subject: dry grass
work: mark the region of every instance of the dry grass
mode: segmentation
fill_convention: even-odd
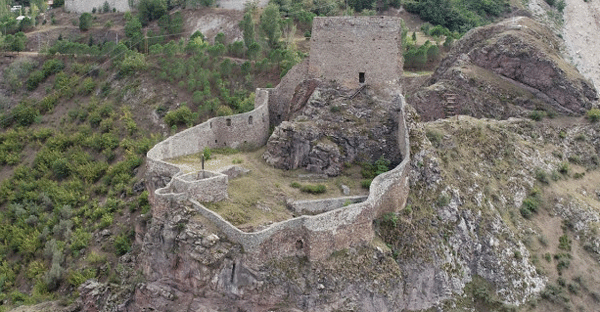
[[[250,174],[229,180],[229,199],[218,203],[210,203],[205,206],[218,213],[233,224],[245,231],[254,231],[259,230],[272,223],[285,220],[294,217],[291,211],[286,208],[286,201],[318,199],[344,196],[340,186],[343,184],[349,187],[351,196],[368,194],[368,191],[360,186],[361,175],[359,166],[355,164],[345,169],[341,176],[328,178],[322,175],[317,175],[300,169],[287,171],[274,168],[265,163],[262,157],[265,148],[252,152],[225,154],[213,153],[210,159],[205,162],[205,170],[218,171],[223,168],[234,164],[250,170]],[[201,169],[201,154],[196,154],[169,160],[184,169],[185,173]],[[290,185],[294,182],[302,184],[324,184],[328,190],[324,193],[315,195],[304,193]]]

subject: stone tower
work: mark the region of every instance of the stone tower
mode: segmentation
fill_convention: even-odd
[[[371,17],[315,17],[313,23],[308,73],[310,77],[326,80],[335,80],[343,86],[349,88],[356,88],[364,84],[375,85],[396,84],[402,73],[401,19],[396,17],[375,16]]]

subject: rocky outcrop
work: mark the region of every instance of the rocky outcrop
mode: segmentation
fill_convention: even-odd
[[[416,107],[424,120],[432,120],[458,114],[464,114],[479,117],[507,118],[513,116],[522,116],[531,110],[537,109],[578,115],[586,111],[598,99],[594,85],[587,80],[570,64],[559,55],[560,40],[545,27],[526,17],[519,17],[504,22],[474,29],[457,42],[430,79],[422,88],[410,96],[409,102]]]
[[[402,161],[398,144],[398,122],[400,107],[400,98],[386,98],[367,88],[356,90],[347,90],[334,85],[321,85],[316,88],[314,80],[309,80],[299,86],[302,95],[295,96],[290,114],[290,118],[276,127],[268,141],[266,150],[263,156],[266,162],[278,168],[285,169],[303,168],[309,171],[334,176],[341,174],[344,163],[361,162],[373,162],[382,156],[392,161],[392,166]]]

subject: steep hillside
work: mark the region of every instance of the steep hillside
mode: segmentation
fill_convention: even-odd
[[[144,272],[151,272],[147,280],[137,284],[135,294],[122,308],[126,311],[140,311],[149,307],[159,310],[211,309],[215,310],[240,309],[248,311],[337,311],[342,310],[377,311],[426,310],[462,311],[469,308],[478,311],[551,311],[576,308],[583,311],[593,311],[600,294],[597,272],[600,256],[598,224],[600,220],[600,190],[596,181],[600,176],[598,154],[600,150],[599,125],[580,118],[566,117],[538,122],[517,119],[501,121],[463,117],[424,123],[417,123],[413,112],[409,120],[411,132],[411,190],[407,207],[398,214],[388,214],[375,221],[378,237],[369,244],[334,252],[325,260],[309,261],[301,257],[290,257],[264,262],[252,258],[191,208],[183,207],[169,211],[167,218],[148,225],[141,256],[127,260],[138,264]],[[115,286],[89,281],[80,288],[82,308],[94,301],[100,310],[115,308]]]
[[[563,59],[558,50],[561,44],[558,37],[554,36],[547,28],[526,17],[521,17],[472,30],[457,42],[429,80],[420,90],[410,95],[410,103],[415,106],[425,120],[432,120],[456,114],[464,114],[480,117],[504,118],[527,115],[534,110],[541,110],[554,113],[579,115],[588,110],[597,99],[596,89],[574,67]]]
[[[2,59],[0,89],[0,233],[3,239],[0,243],[0,310],[4,311],[15,306],[62,298],[62,304],[69,304],[78,297],[77,288],[88,279],[117,286],[113,291],[111,302],[121,303],[131,295],[139,278],[135,273],[136,241],[143,239],[144,227],[149,220],[148,193],[143,179],[145,155],[149,148],[165,136],[218,114],[225,115],[252,109],[255,87],[278,83],[283,57],[273,61],[259,52],[254,56],[260,59],[255,62],[234,57],[241,56],[227,49],[232,43],[225,41],[208,44],[199,32],[187,41],[152,44],[149,54],[138,53],[144,46],[134,39],[142,35],[138,29],[123,39],[129,46],[112,42],[88,45],[66,40],[58,40],[44,53],[31,53],[27,56],[10,54]],[[244,52],[244,46],[237,43],[238,53]],[[162,28],[177,24],[172,19]]]
[[[579,19],[592,23],[598,3],[566,0],[564,39],[584,77],[560,54],[561,38],[530,18],[520,17],[472,30],[456,43],[429,80],[421,73],[406,90],[410,108],[408,119],[411,143],[410,192],[406,209],[375,219],[376,239],[363,245],[335,251],[319,262],[299,256],[259,262],[189,206],[175,208],[159,220],[151,216],[144,175],[146,151],[161,139],[214,116],[224,116],[252,109],[254,87],[275,86],[283,74],[302,58],[295,45],[307,45],[313,15],[374,14],[402,1],[349,1],[331,0],[299,4],[281,1],[274,10],[251,9],[250,14],[214,8],[177,9],[143,29],[135,17],[117,13],[96,14],[89,32],[77,28],[78,15],[55,11],[55,20],[28,32],[28,51],[47,44],[49,53],[2,57],[0,68],[0,298],[0,311],[204,311],[596,311],[600,305],[600,133],[599,112],[591,110],[598,98],[592,83],[597,67],[595,39],[586,31],[596,26],[576,23]],[[377,107],[370,91],[342,102],[359,106],[319,106],[335,97],[325,92],[314,97],[298,124],[329,119],[333,125],[345,118],[364,127],[364,112],[378,108],[377,117],[386,130],[370,133],[351,124],[359,145],[366,135],[373,158],[385,153],[374,142],[391,140],[386,136],[396,129],[386,110]],[[443,23],[462,32],[510,12],[506,1],[492,0],[477,11],[478,1],[456,1],[461,19]],[[560,25],[560,16],[544,0],[529,0],[517,5],[537,10],[532,16]],[[348,151],[329,144],[337,133],[330,132],[306,145],[320,153],[319,144],[335,155]],[[242,189],[248,197],[259,197],[267,186],[279,192],[279,180]],[[412,9],[426,12],[433,1],[411,1]],[[238,8],[242,3],[232,0],[226,4]],[[248,24],[240,27],[238,20],[245,18]],[[572,37],[582,27],[587,33]],[[532,116],[536,121],[512,117]]]

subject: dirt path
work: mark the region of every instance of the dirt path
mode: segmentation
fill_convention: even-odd
[[[568,54],[572,57],[572,62],[584,76],[592,81],[597,89],[600,89],[600,36],[598,36],[600,29],[600,1],[565,0],[567,5],[564,11],[564,19],[563,36]]]

